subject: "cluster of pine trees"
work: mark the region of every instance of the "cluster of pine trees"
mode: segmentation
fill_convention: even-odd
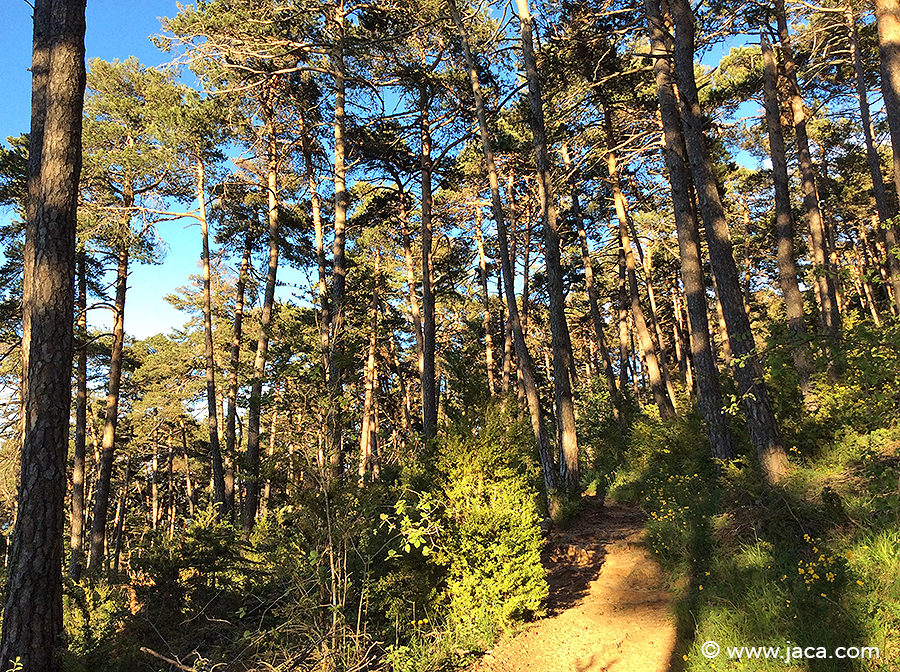
[[[215,0],[180,6],[155,40],[182,70],[146,68],[135,59],[83,62],[84,2],[36,2],[32,129],[0,153],[0,201],[16,207],[17,219],[3,232],[4,460],[14,466],[21,448],[19,497],[13,496],[15,468],[5,470],[3,517],[11,539],[0,668],[19,658],[26,670],[59,669],[58,645],[63,628],[63,533],[68,577],[74,582],[121,575],[138,582],[146,549],[175,542],[203,516],[252,548],[256,524],[305,504],[324,516],[329,541],[316,559],[333,628],[321,647],[337,649],[334,632],[347,618],[350,535],[337,543],[331,530],[351,496],[402,514],[403,488],[427,490],[428,468],[451,475],[435,456],[463,424],[473,436],[488,431],[483,409],[495,402],[530,422],[530,444],[539,465],[542,515],[563,516],[582,495],[582,471],[598,450],[580,430],[587,391],[602,388],[610,423],[626,436],[631,417],[644,412],[665,421],[696,410],[703,420],[713,458],[734,459],[744,429],[768,483],[776,484],[790,467],[767,380],[775,351],[790,353],[778,379],[814,413],[821,385],[840,383],[845,321],[893,322],[900,304],[897,209],[900,186],[900,7],[896,1],[803,3],[719,3],[693,8],[687,0],[645,0],[642,6],[607,0],[564,0],[531,14],[527,0],[477,7],[446,0],[402,0],[393,3]],[[130,268],[163,256],[164,241],[197,247],[202,272],[168,300],[191,316],[184,328],[136,342],[124,330]],[[397,528],[422,546],[432,520],[427,506]],[[715,68],[704,55],[723,41],[734,46]],[[98,310],[112,311],[112,333],[93,325]],[[170,234],[185,218],[200,226],[174,238]],[[284,266],[306,281],[284,285]],[[725,421],[737,403],[743,425]]]

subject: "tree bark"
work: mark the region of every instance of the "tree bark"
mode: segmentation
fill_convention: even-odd
[[[71,552],[68,577],[76,581],[80,578],[84,562],[83,553],[85,509],[85,473],[86,451],[87,401],[87,286],[85,252],[82,248],[77,255],[78,296],[76,321],[79,343],[76,371],[76,395],[74,457],[72,479],[70,538],[70,548]]]
[[[127,455],[125,465],[125,474],[116,511],[114,533],[114,553],[112,569],[115,574],[119,572],[121,552],[123,542],[124,526],[128,496],[128,491],[131,479],[132,472],[131,465],[131,456]]]
[[[372,279],[372,289],[369,310],[369,339],[366,363],[364,371],[364,398],[360,437],[360,448],[358,474],[358,484],[360,488],[364,483],[366,474],[373,462],[374,427],[375,423],[373,415],[375,392],[377,385],[376,357],[378,330],[378,276],[380,272],[380,253],[376,248],[374,271]]]
[[[435,363],[436,337],[434,289],[432,283],[432,207],[433,203],[432,190],[432,169],[430,116],[429,112],[431,96],[428,83],[421,83],[420,88],[420,129],[420,167],[421,189],[422,282],[423,332],[423,363],[421,383],[423,415],[423,433],[426,441],[435,438],[437,427],[437,392]]]
[[[885,110],[887,114],[892,146],[894,183],[900,195],[900,2],[896,0],[876,0],[875,6],[881,64],[881,83]],[[894,301],[900,313],[900,247],[900,227],[894,224],[884,230],[884,240],[890,278],[894,291]]]
[[[65,647],[62,602],[62,559],[73,344],[76,209],[81,162],[82,107],[85,82],[84,58],[85,0],[36,0],[34,8],[32,148],[40,142],[40,155],[29,157],[25,265],[23,296],[23,433],[16,523],[10,553],[0,643],[0,669],[7,670],[17,658],[24,670],[58,671],[61,649]]]
[[[530,123],[536,160],[538,190],[543,224],[545,260],[550,307],[550,320],[553,355],[553,377],[556,408],[560,479],[568,497],[577,498],[580,493],[580,483],[574,401],[570,373],[573,361],[572,349],[565,312],[565,301],[560,253],[560,241],[544,119],[541,89],[533,43],[532,20],[527,0],[515,0],[519,17],[525,75],[529,92]]]
[[[115,313],[106,409],[101,442],[101,453],[100,466],[95,493],[94,511],[92,517],[89,571],[93,573],[102,567],[105,555],[105,543],[116,432],[118,417],[119,392],[121,382],[124,340],[124,316],[127,286],[129,255],[128,240],[120,242],[116,286]]]
[[[659,0],[644,0],[650,33],[651,51],[654,57],[654,73],[660,107],[666,163],[670,181],[680,256],[682,280],[687,307],[691,356],[696,373],[698,407],[705,421],[712,457],[731,460],[736,455],[731,434],[723,415],[718,371],[716,365],[709,328],[707,302],[701,255],[699,228],[691,196],[692,186],[670,60],[671,54],[667,42]]]
[[[670,4],[676,28],[674,44],[674,61],[681,103],[681,117],[685,144],[697,192],[699,207],[704,223],[712,268],[722,306],[732,352],[736,360],[735,372],[746,416],[751,441],[756,448],[767,482],[776,483],[785,472],[787,461],[781,437],[769,399],[748,317],[745,311],[724,210],[718,192],[707,142],[702,126],[702,116],[694,74],[694,17],[688,0],[671,0]]]
[[[499,183],[487,122],[487,118],[474,59],[471,53],[466,30],[453,0],[448,0],[448,8],[457,27],[465,58],[477,116],[481,143],[490,185],[492,210],[497,227],[502,279],[506,297],[507,309],[515,343],[519,374],[522,379],[542,469],[550,515],[557,515],[559,508],[557,475],[548,436],[546,431],[535,380],[534,364],[525,341],[524,331],[517,304],[514,283],[514,270],[512,265],[504,212],[500,196]]]
[[[807,120],[797,74],[786,17],[784,0],[774,0],[774,13],[777,23],[785,76],[787,80],[790,94],[790,102],[796,139],[797,156],[800,174],[804,208],[809,231],[810,251],[813,258],[815,281],[819,288],[820,320],[824,334],[833,339],[839,338],[840,328],[840,314],[838,310],[835,286],[834,270],[830,266],[824,224],[817,192],[815,169],[811,157],[806,124]]]
[[[206,368],[207,421],[210,444],[210,453],[214,490],[214,502],[221,518],[227,510],[223,462],[219,439],[218,405],[216,396],[215,367],[212,320],[210,256],[208,226],[205,193],[205,167],[203,159],[198,155],[196,162],[197,179],[196,192],[199,208],[199,219],[201,227],[202,248],[203,310],[205,345],[204,351]]]
[[[479,206],[474,207],[475,219],[474,231],[479,258],[479,278],[482,290],[483,316],[483,327],[485,334],[485,360],[489,391],[491,396],[496,395],[492,334],[492,323],[490,307],[490,297],[488,287],[488,276],[487,261],[481,228],[481,211]]]
[[[777,88],[777,67],[775,55],[765,36],[761,34],[761,46],[764,63],[764,78],[763,89],[765,113],[771,155],[775,198],[776,250],[779,273],[779,280],[785,307],[792,357],[806,407],[813,410],[818,405],[811,381],[813,370],[805,322],[803,299],[799,286],[793,248],[793,230],[786,154]]]
[[[333,270],[331,316],[331,346],[329,368],[329,406],[327,423],[331,444],[327,458],[331,465],[329,473],[332,478],[340,475],[342,463],[342,437],[340,400],[343,386],[344,306],[346,295],[346,257],[345,253],[348,198],[346,183],[346,125],[345,110],[346,82],[344,52],[345,17],[343,0],[339,0],[334,6],[334,14],[331,21],[334,45],[330,53],[335,92],[334,113],[334,205]]]
[[[609,393],[614,416],[621,425],[625,421],[623,409],[609,351],[605,340],[603,319],[600,312],[598,296],[594,282],[593,265],[591,259],[591,255],[583,220],[580,204],[579,194],[576,185],[576,177],[567,145],[563,143],[561,153],[565,168],[568,173],[573,215],[575,221],[585,275],[585,281],[588,297],[594,337],[598,347],[604,371],[607,389]]]
[[[272,321],[279,254],[279,235],[277,141],[273,126],[274,122],[270,117],[267,153],[267,183],[269,255],[261,318],[251,384],[248,419],[244,502],[242,520],[242,539],[247,541],[254,526],[259,504],[260,454],[259,450],[262,389]]]
[[[242,336],[243,316],[246,286],[249,270],[251,253],[255,236],[252,227],[248,227],[245,237],[244,247],[235,290],[235,305],[232,340],[229,363],[227,414],[226,429],[226,447],[227,465],[224,476],[226,512],[233,521],[235,508],[234,489],[234,464],[237,446],[236,437],[238,374]]]

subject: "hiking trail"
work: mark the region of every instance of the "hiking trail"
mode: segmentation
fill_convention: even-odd
[[[643,542],[643,516],[637,508],[607,501],[605,505],[598,498],[584,497],[582,512],[568,530],[551,530],[543,554],[550,589],[547,617],[529,625],[515,637],[501,642],[468,669],[473,672],[663,672],[669,669],[671,654],[677,639],[673,608],[674,596],[662,587],[663,574]]]

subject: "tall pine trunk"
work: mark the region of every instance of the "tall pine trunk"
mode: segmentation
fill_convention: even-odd
[[[691,197],[691,182],[671,64],[671,52],[669,48],[659,0],[644,0],[650,33],[651,52],[654,57],[654,72],[662,122],[666,164],[670,181],[680,256],[682,280],[687,307],[691,356],[696,373],[699,408],[705,422],[712,455],[722,459],[734,458],[735,452],[732,437],[724,418],[718,372],[714,355],[709,327],[707,301],[701,256],[699,227]]]
[[[516,0],[519,19],[525,75],[529,93],[530,123],[536,160],[538,192],[543,225],[545,261],[549,298],[553,356],[553,376],[556,411],[560,479],[568,497],[575,498],[580,494],[580,483],[574,401],[570,373],[573,363],[573,354],[566,317],[557,215],[544,119],[541,88],[533,42],[532,19],[527,0]]]
[[[768,483],[777,482],[786,470],[787,460],[781,437],[769,399],[748,317],[744,309],[742,294],[723,205],[720,199],[705,134],[694,73],[694,17],[688,0],[671,0],[670,4],[676,29],[674,43],[674,61],[681,103],[681,118],[685,144],[697,194],[699,207],[704,223],[711,264],[716,281],[732,352],[738,363],[734,370],[741,396],[751,441],[755,446]]]
[[[423,338],[423,363],[421,377],[423,432],[426,441],[435,437],[437,428],[437,390],[435,361],[436,343],[435,302],[432,272],[432,243],[433,227],[432,208],[433,204],[432,187],[432,171],[430,115],[429,111],[431,98],[429,84],[424,82],[419,84],[419,108],[421,205]]]
[[[806,330],[803,297],[800,292],[793,246],[793,230],[786,154],[777,88],[777,66],[774,52],[765,37],[761,34],[761,45],[764,62],[764,80],[763,87],[765,114],[771,156],[775,198],[776,250],[779,273],[779,280],[785,306],[792,356],[800,387],[806,406],[811,409],[817,406],[816,398],[811,383],[813,368]]]
[[[558,481],[553,456],[545,426],[536,385],[534,363],[526,344],[522,320],[519,313],[514,286],[514,271],[511,259],[505,216],[500,196],[499,183],[487,122],[487,118],[474,59],[471,53],[466,30],[453,0],[448,0],[448,6],[455,22],[462,45],[475,105],[481,143],[490,185],[492,210],[497,227],[502,278],[510,323],[515,343],[518,369],[523,385],[542,469],[550,514],[554,515],[559,511]]]
[[[900,2],[896,0],[876,0],[875,4],[881,64],[881,85],[890,132],[893,157],[893,166],[894,182],[900,195]],[[894,289],[894,302],[900,309],[900,247],[900,228],[895,223],[884,230],[884,242],[891,283]]]
[[[594,281],[593,267],[590,250],[584,225],[580,204],[579,194],[576,186],[576,178],[568,148],[564,142],[561,149],[561,153],[566,171],[569,175],[570,194],[572,205],[572,210],[578,236],[584,271],[594,337],[598,347],[604,372],[607,389],[609,393],[614,416],[620,423],[624,423],[624,413],[609,352],[604,335],[604,325],[599,306],[599,301]]]
[[[242,336],[244,303],[245,290],[249,272],[250,258],[255,237],[252,227],[248,226],[245,236],[244,247],[235,290],[235,303],[232,339],[229,362],[226,432],[226,447],[227,465],[224,476],[226,513],[233,519],[235,510],[234,489],[234,463],[237,449],[236,440],[238,373]]]
[[[16,523],[9,560],[0,643],[0,669],[7,670],[17,658],[24,670],[58,671],[64,639],[62,597],[62,551],[72,367],[76,212],[81,160],[82,107],[85,82],[84,57],[84,0],[36,0],[34,7],[33,80],[31,154],[29,158],[25,264],[23,295],[23,421]]]
[[[830,263],[824,224],[817,191],[815,169],[811,156],[807,130],[807,120],[797,74],[786,16],[784,0],[774,0],[774,12],[777,25],[785,76],[787,80],[796,139],[797,158],[799,167],[804,209],[809,232],[810,249],[820,304],[820,321],[824,333],[834,340],[840,335],[840,314],[838,308],[834,272]]]
[[[247,541],[254,525],[259,505],[261,399],[273,312],[279,253],[279,237],[277,141],[274,128],[274,120],[270,117],[268,123],[267,172],[268,232],[269,252],[268,265],[259,331],[251,381],[247,433],[247,442],[245,466],[245,494],[242,519],[242,538]]]
[[[485,360],[489,391],[492,397],[496,394],[493,348],[492,321],[490,307],[490,297],[488,287],[488,277],[487,258],[485,253],[483,237],[481,229],[481,220],[482,216],[480,207],[476,204],[474,209],[475,217],[474,231],[479,258],[479,279],[482,291],[483,317],[483,327],[485,334]]]
[[[116,430],[118,415],[119,394],[122,372],[124,337],[124,316],[127,286],[129,256],[128,241],[122,240],[118,252],[118,262],[116,286],[115,312],[108,387],[104,424],[102,433],[100,466],[97,481],[91,531],[90,556],[88,571],[95,572],[102,567],[105,555],[105,543]],[[123,232],[123,236],[127,237],[127,232]]]
[[[227,509],[224,470],[219,438],[219,426],[215,376],[216,376],[212,320],[210,259],[208,224],[205,194],[205,167],[203,159],[198,155],[196,162],[197,179],[196,188],[196,196],[198,200],[202,243],[202,257],[203,301],[205,373],[207,404],[207,421],[210,444],[210,454],[214,487],[213,494],[218,516],[223,516]]]
[[[77,254],[77,272],[78,290],[76,322],[79,342],[76,370],[76,398],[74,456],[72,478],[70,543],[71,554],[68,574],[69,578],[77,581],[81,575],[84,560],[83,555],[85,504],[85,481],[87,402],[87,286],[86,253],[82,248]]]

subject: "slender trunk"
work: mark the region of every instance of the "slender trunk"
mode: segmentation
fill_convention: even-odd
[[[458,31],[465,57],[478,120],[480,138],[491,190],[492,211],[497,227],[502,277],[510,323],[515,341],[518,371],[523,383],[542,469],[550,513],[554,515],[558,513],[559,504],[557,495],[558,481],[549,439],[547,435],[535,381],[534,364],[526,345],[523,326],[517,305],[514,284],[514,270],[512,265],[504,211],[500,197],[499,182],[487,124],[487,117],[482,97],[478,75],[469,44],[466,31],[453,0],[448,0],[448,5]]]
[[[820,319],[824,334],[833,339],[839,338],[840,329],[840,315],[838,311],[834,275],[830,268],[823,220],[817,191],[815,169],[811,158],[807,129],[807,119],[798,79],[786,17],[784,0],[774,0],[774,9],[782,55],[784,74],[787,79],[796,140],[797,156],[800,174],[804,209],[810,236],[810,250],[814,267],[815,281],[819,288],[820,310]]]
[[[605,111],[605,120],[607,140],[607,165],[613,192],[614,203],[618,224],[620,245],[624,256],[631,311],[648,375],[652,392],[662,420],[668,420],[675,416],[674,393],[670,394],[668,389],[666,372],[657,356],[657,351],[641,306],[636,274],[636,265],[633,251],[628,232],[628,217],[625,200],[619,185],[619,174],[612,128],[611,114],[608,107]]]
[[[344,46],[345,19],[343,0],[334,4],[334,14],[332,18],[333,46],[330,56],[333,73],[335,94],[334,111],[334,234],[332,246],[333,258],[333,271],[331,317],[331,344],[329,368],[329,385],[330,405],[327,422],[331,445],[329,446],[330,476],[335,477],[340,474],[342,462],[341,450],[342,446],[341,411],[339,404],[343,389],[344,305],[346,297],[346,258],[345,253],[348,198],[346,183],[346,162],[345,75]]]
[[[536,160],[538,191],[543,224],[546,269],[550,308],[550,321],[553,356],[553,375],[556,410],[560,479],[568,497],[576,498],[580,492],[580,482],[572,381],[570,376],[573,360],[572,348],[566,318],[557,216],[544,120],[540,81],[533,44],[532,21],[527,0],[515,0],[519,17],[525,75],[529,92],[530,121]]]
[[[676,27],[674,55],[675,68],[678,79],[684,139],[706,231],[712,269],[716,278],[718,295],[721,301],[733,355],[741,361],[735,372],[746,416],[751,441],[756,447],[764,473],[770,483],[778,481],[785,471],[787,461],[780,434],[768,395],[748,317],[745,311],[723,206],[720,200],[705,135],[694,73],[694,18],[688,0],[671,0],[670,5]]]
[[[380,272],[380,254],[378,250],[374,250],[375,258],[371,297],[369,309],[369,339],[367,356],[364,374],[364,399],[360,438],[360,460],[358,470],[358,483],[361,487],[365,481],[365,476],[371,465],[373,456],[374,400],[377,380],[376,363],[377,338],[378,334],[378,276]]]
[[[685,330],[684,314],[682,300],[677,278],[673,276],[670,279],[670,289],[673,305],[673,312],[675,319],[675,332],[676,354],[681,372],[684,377],[685,387],[688,392],[692,393],[694,389],[694,382],[693,365],[689,354],[690,330]]]
[[[421,198],[422,272],[423,336],[423,363],[421,383],[423,415],[423,433],[426,441],[436,437],[437,421],[437,394],[435,360],[436,343],[435,302],[432,274],[432,207],[433,203],[432,190],[432,171],[430,115],[429,111],[431,98],[429,85],[423,82],[420,86],[419,110]]]
[[[266,454],[266,462],[265,469],[266,477],[261,499],[260,510],[263,514],[267,511],[272,489],[272,475],[274,472],[274,460],[277,436],[277,425],[279,417],[279,408],[282,391],[282,387],[276,384],[275,387],[270,422]]]
[[[131,457],[128,455],[125,462],[125,474],[120,496],[117,505],[115,520],[114,537],[114,555],[112,568],[114,573],[119,573],[120,558],[123,540],[125,515],[126,515],[128,492],[132,473],[131,464]]]
[[[159,474],[159,442],[158,437],[159,425],[153,431],[154,436],[152,444],[151,471],[151,504],[149,510],[151,519],[150,526],[153,530],[157,529],[158,522],[160,517],[159,486],[158,478]]]
[[[113,333],[113,342],[110,357],[110,368],[105,418],[102,436],[100,467],[97,481],[91,531],[90,557],[88,570],[92,572],[97,571],[102,566],[105,554],[105,542],[110,494],[110,484],[113,465],[115,438],[118,415],[119,392],[122,372],[124,337],[124,316],[127,284],[129,256],[128,241],[123,241],[118,252],[118,264],[116,286],[115,313]]]
[[[488,289],[488,279],[487,258],[485,253],[481,225],[481,209],[476,205],[475,210],[475,224],[474,229],[477,249],[479,256],[479,276],[482,292],[484,313],[483,318],[483,327],[485,334],[485,353],[486,367],[489,391],[492,397],[496,394],[492,336],[492,324],[490,308],[490,297]]]
[[[659,0],[644,0],[650,33],[651,51],[654,57],[654,73],[660,107],[666,163],[670,181],[680,257],[682,282],[687,306],[691,359],[696,372],[698,406],[705,422],[712,456],[721,459],[731,459],[736,455],[730,431],[724,419],[718,373],[709,329],[706,294],[701,255],[699,228],[691,196],[692,188],[671,64],[671,60]]]
[[[578,235],[592,322],[594,339],[598,347],[603,366],[607,389],[609,393],[614,416],[620,423],[624,422],[623,410],[610,355],[607,346],[604,333],[604,323],[600,312],[598,295],[594,282],[593,265],[580,205],[579,193],[576,187],[576,177],[567,145],[563,143],[561,152],[565,168],[568,173],[573,215]]]
[[[876,0],[875,7],[878,31],[881,66],[881,85],[890,132],[893,157],[893,167],[894,181],[898,194],[900,194],[900,2],[896,0]],[[894,303],[900,314],[900,234],[900,228],[894,223],[884,230],[884,242],[888,269],[894,296]]]
[[[87,402],[87,292],[85,250],[81,248],[77,255],[78,290],[76,322],[79,342],[76,377],[75,441],[72,480],[70,542],[71,553],[68,576],[76,582],[80,578],[84,561],[83,554],[85,503],[85,481]]]
[[[238,373],[242,335],[242,327],[246,285],[249,272],[251,253],[255,236],[251,228],[246,232],[242,258],[235,290],[235,305],[233,331],[229,363],[226,433],[226,447],[227,465],[224,476],[225,496],[225,510],[232,519],[235,511],[234,488],[234,464],[237,451],[236,436]]]
[[[37,0],[34,5],[32,149],[42,148],[29,156],[26,240],[23,293],[22,386],[22,438],[16,520],[9,560],[0,645],[0,669],[7,670],[17,659],[24,670],[59,671],[61,650],[64,646],[62,575],[64,520],[73,345],[76,210],[81,161],[81,126],[84,85],[84,0],[53,3]]]
[[[242,520],[242,538],[247,541],[255,523],[259,502],[260,457],[259,449],[262,389],[271,328],[278,263],[279,243],[277,140],[273,126],[274,122],[270,116],[268,133],[267,164],[268,227],[269,249],[268,265],[260,325],[251,383],[249,405],[246,454],[245,491]]]
[[[194,489],[191,476],[188,452],[186,429],[184,419],[180,417],[179,424],[181,432],[183,456],[185,464],[185,481],[186,491],[189,507],[190,516],[194,517],[196,504],[194,494]]]
[[[676,414],[668,393],[651,334],[648,328],[640,301],[635,269],[635,261],[624,219],[620,217],[619,222],[619,237],[621,250],[624,257],[628,284],[631,314],[649,380],[651,390],[662,420],[669,420]]]
[[[169,426],[167,433],[167,488],[166,509],[167,533],[170,540],[174,535],[175,509],[174,463],[174,447],[172,437],[172,431]]]
[[[203,310],[205,346],[207,413],[207,421],[210,444],[210,453],[214,491],[214,502],[217,507],[219,516],[223,516],[227,508],[223,462],[219,439],[218,407],[216,398],[215,367],[212,320],[210,256],[207,213],[205,195],[205,167],[203,159],[199,155],[196,160],[197,181],[196,186],[196,196],[198,201],[202,243]]]
[[[627,317],[630,304],[626,282],[627,274],[624,247],[620,244],[618,248],[618,321],[619,363],[619,388],[623,390],[629,385],[628,364],[629,350]]]
[[[405,194],[398,182],[399,204],[402,232],[402,242],[404,254],[409,302],[416,342],[416,356],[417,370],[420,380],[424,370],[424,341],[420,308],[416,291],[415,268],[409,228]]]
[[[845,19],[847,23],[851,56],[854,66],[857,95],[860,109],[861,123],[865,140],[867,161],[871,175],[878,219],[877,234],[884,243],[884,229],[889,223],[891,212],[888,202],[879,156],[875,147],[873,131],[864,70],[860,53],[856,18],[853,6],[848,2],[845,8]],[[887,272],[890,276],[890,287],[895,298],[894,308],[900,301],[900,264],[892,264],[889,260]],[[867,291],[872,288],[867,284]]]
[[[793,249],[793,231],[786,155],[777,89],[777,67],[774,53],[765,36],[761,35],[761,45],[764,62],[764,83],[763,87],[765,112],[771,156],[775,198],[775,215],[779,280],[785,305],[788,328],[790,335],[792,356],[802,394],[807,408],[814,409],[817,405],[816,397],[811,384],[813,369],[806,330],[803,300],[799,287]]]
[[[320,355],[326,384],[330,346],[330,308],[328,299],[327,276],[327,267],[324,243],[324,227],[321,215],[321,200],[319,196],[313,159],[312,138],[302,110],[298,113],[298,122],[301,144],[301,149],[304,159],[306,182],[309,195],[314,232],[318,276],[316,286],[318,311],[318,327]]]

